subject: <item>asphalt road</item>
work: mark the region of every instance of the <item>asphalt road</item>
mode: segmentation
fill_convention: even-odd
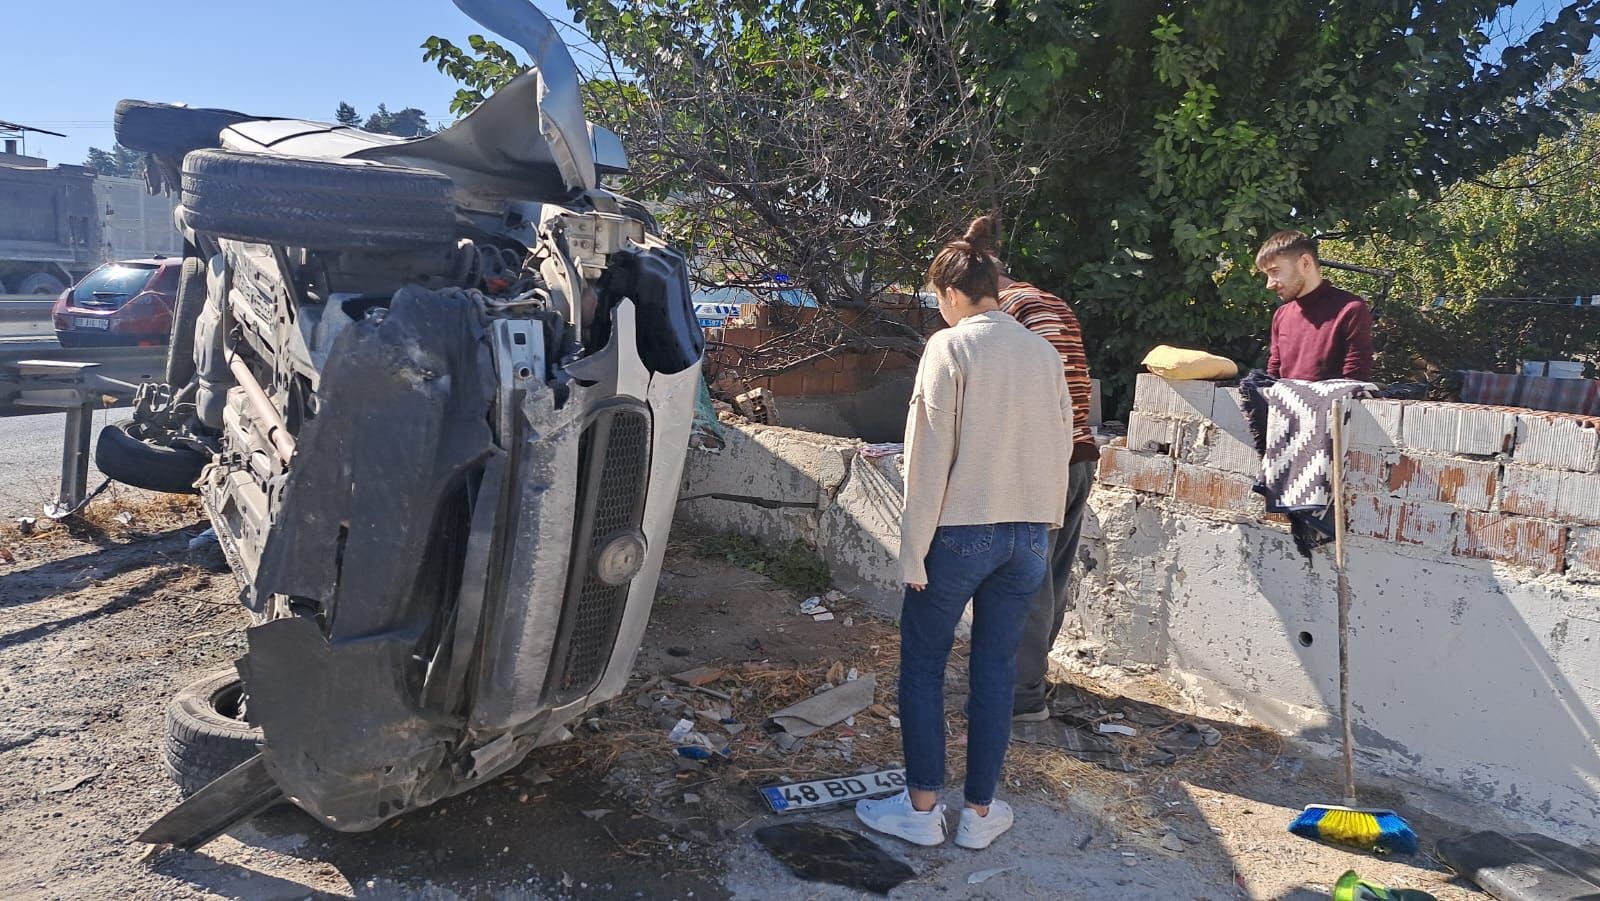
[[[0,515],[8,521],[24,515],[41,515],[43,505],[54,498],[58,487],[66,413],[50,413],[30,416],[0,418]],[[130,412],[124,408],[96,412],[92,434],[96,434],[103,425],[126,418]],[[91,459],[89,488],[95,487],[101,478]]]

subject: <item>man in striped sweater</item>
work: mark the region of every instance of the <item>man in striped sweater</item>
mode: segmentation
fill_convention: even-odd
[[[1020,721],[1041,721],[1049,718],[1048,655],[1060,633],[1071,592],[1071,569],[1076,556],[1089,493],[1095,477],[1099,455],[1089,423],[1091,380],[1080,324],[1070,306],[1060,298],[1028,283],[1011,279],[1002,266],[999,300],[1002,310],[1045,339],[1059,352],[1074,411],[1074,444],[1069,467],[1069,487],[1063,527],[1051,533],[1045,580],[1033,599],[1018,655],[1013,719]]]

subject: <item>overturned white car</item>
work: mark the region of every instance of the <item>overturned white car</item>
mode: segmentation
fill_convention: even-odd
[[[118,108],[118,140],[153,156],[152,172],[182,185],[178,222],[188,242],[166,384],[145,386],[134,420],[103,433],[97,455],[107,475],[150,488],[198,491],[254,616],[239,684],[224,677],[201,687],[202,709],[168,738],[168,761],[196,794],[140,838],[192,847],[285,797],[335,829],[361,830],[497,776],[625,684],[649,614],[687,446],[703,346],[682,257],[659,240],[644,208],[600,187],[599,176],[625,167],[617,138],[584,122],[572,60],[544,17],[527,0],[456,0],[473,19],[525,47],[536,65],[449,129],[407,141],[321,123],[127,101]]]

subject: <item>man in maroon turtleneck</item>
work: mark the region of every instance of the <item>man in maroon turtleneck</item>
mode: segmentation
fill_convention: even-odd
[[[1315,239],[1297,230],[1284,230],[1267,239],[1256,256],[1256,268],[1267,278],[1266,286],[1283,300],[1273,316],[1268,374],[1278,378],[1313,381],[1347,378],[1370,382],[1372,374],[1372,313],[1364,299],[1331,285],[1321,275]]]

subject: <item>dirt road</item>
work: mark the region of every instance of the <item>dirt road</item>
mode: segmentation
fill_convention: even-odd
[[[794,878],[754,841],[752,830],[777,820],[756,797],[758,786],[835,767],[838,773],[893,764],[898,740],[886,718],[868,717],[786,754],[758,727],[763,705],[812,691],[838,665],[893,668],[894,628],[845,603],[835,623],[817,623],[795,612],[800,597],[744,570],[674,547],[633,688],[563,746],[539,752],[516,774],[366,834],[335,834],[289,807],[262,816],[195,854],[166,851],[148,859],[132,837],[179,799],[159,760],[163,707],[179,686],[228,665],[243,650],[245,618],[234,602],[232,578],[186,544],[201,527],[192,504],[127,492],[94,506],[91,526],[18,534],[12,513],[0,530],[0,898],[520,898],[850,898],[858,893]],[[894,897],[1315,898],[1346,868],[1452,899],[1480,898],[1424,859],[1420,868],[1311,845],[1282,833],[1297,802],[1334,795],[1316,782],[1317,765],[1277,756],[1242,738],[1219,776],[1206,758],[1163,774],[1116,775],[1036,751],[1015,751],[1008,789],[1020,827],[985,853],[883,844],[918,872]],[[723,667],[738,732],[731,764],[707,768],[681,764],[663,735],[664,718],[659,676],[701,665]],[[850,812],[833,809],[811,818],[851,828]],[[892,672],[885,672],[877,692],[880,704],[893,704]],[[952,682],[951,708],[959,709],[959,684]],[[951,741],[958,747],[961,720],[954,718]],[[977,885],[968,877],[1000,869]]]

